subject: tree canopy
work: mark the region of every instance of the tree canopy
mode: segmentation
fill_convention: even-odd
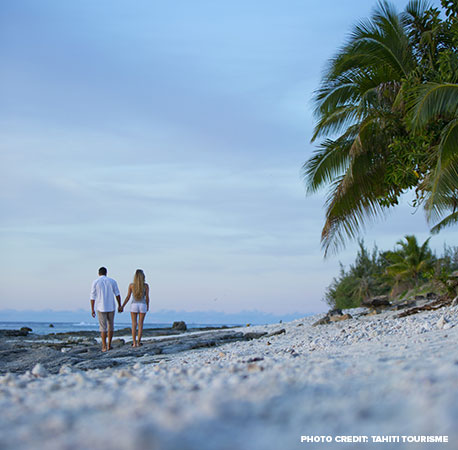
[[[322,232],[322,243],[325,253],[336,251],[345,244],[346,239],[357,237],[366,222],[398,204],[401,195],[412,188],[416,192],[415,206],[423,205],[435,232],[458,221],[458,7],[457,1],[442,0],[442,11],[421,0],[411,0],[403,12],[398,13],[389,2],[380,1],[369,19],[361,21],[355,25],[345,44],[329,62],[319,87],[314,96],[316,124],[311,142],[319,142],[316,151],[304,165],[304,177],[308,195],[322,188],[328,188],[325,221]]]

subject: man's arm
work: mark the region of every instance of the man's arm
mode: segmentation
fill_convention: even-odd
[[[119,289],[116,281],[114,280],[112,280],[112,284],[113,292],[116,298],[118,305],[118,312],[122,313],[123,309],[121,305],[121,298]]]
[[[97,284],[95,280],[92,284],[91,289],[90,299],[91,307],[91,311],[92,317],[95,317],[95,308],[94,310],[95,304],[95,299],[97,294],[96,285]]]

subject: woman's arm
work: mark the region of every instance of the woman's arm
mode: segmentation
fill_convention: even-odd
[[[147,307],[147,311],[149,311],[149,286],[147,283],[145,287],[146,289],[145,288],[146,303]]]
[[[131,296],[132,292],[132,284],[129,284],[128,291],[127,295],[122,305],[122,308],[124,308],[124,307],[128,302]]]

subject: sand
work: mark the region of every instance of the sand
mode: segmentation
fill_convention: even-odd
[[[229,343],[216,347],[185,351],[170,355],[157,355],[153,364],[146,354],[123,367],[83,371],[62,365],[59,374],[49,375],[41,365],[24,374],[6,374],[0,378],[0,449],[170,449],[191,450],[246,449],[254,450],[314,448],[389,448],[457,449],[458,443],[458,308],[448,307],[403,318],[395,318],[396,312],[357,317],[362,310],[351,311],[354,319],[312,327],[320,315],[282,324],[250,327],[250,331],[266,331],[270,333],[284,328],[286,333],[266,338]],[[445,443],[402,443],[402,435],[411,440],[448,439]],[[367,442],[340,443],[341,440],[362,440]],[[382,438],[386,443],[372,441]],[[327,439],[332,442],[312,442]]]

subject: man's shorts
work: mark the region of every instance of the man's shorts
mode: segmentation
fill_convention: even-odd
[[[111,330],[115,329],[114,328],[114,321],[115,311],[105,312],[97,311],[97,314],[99,322],[99,327],[101,332],[107,332],[108,328],[108,324]]]

